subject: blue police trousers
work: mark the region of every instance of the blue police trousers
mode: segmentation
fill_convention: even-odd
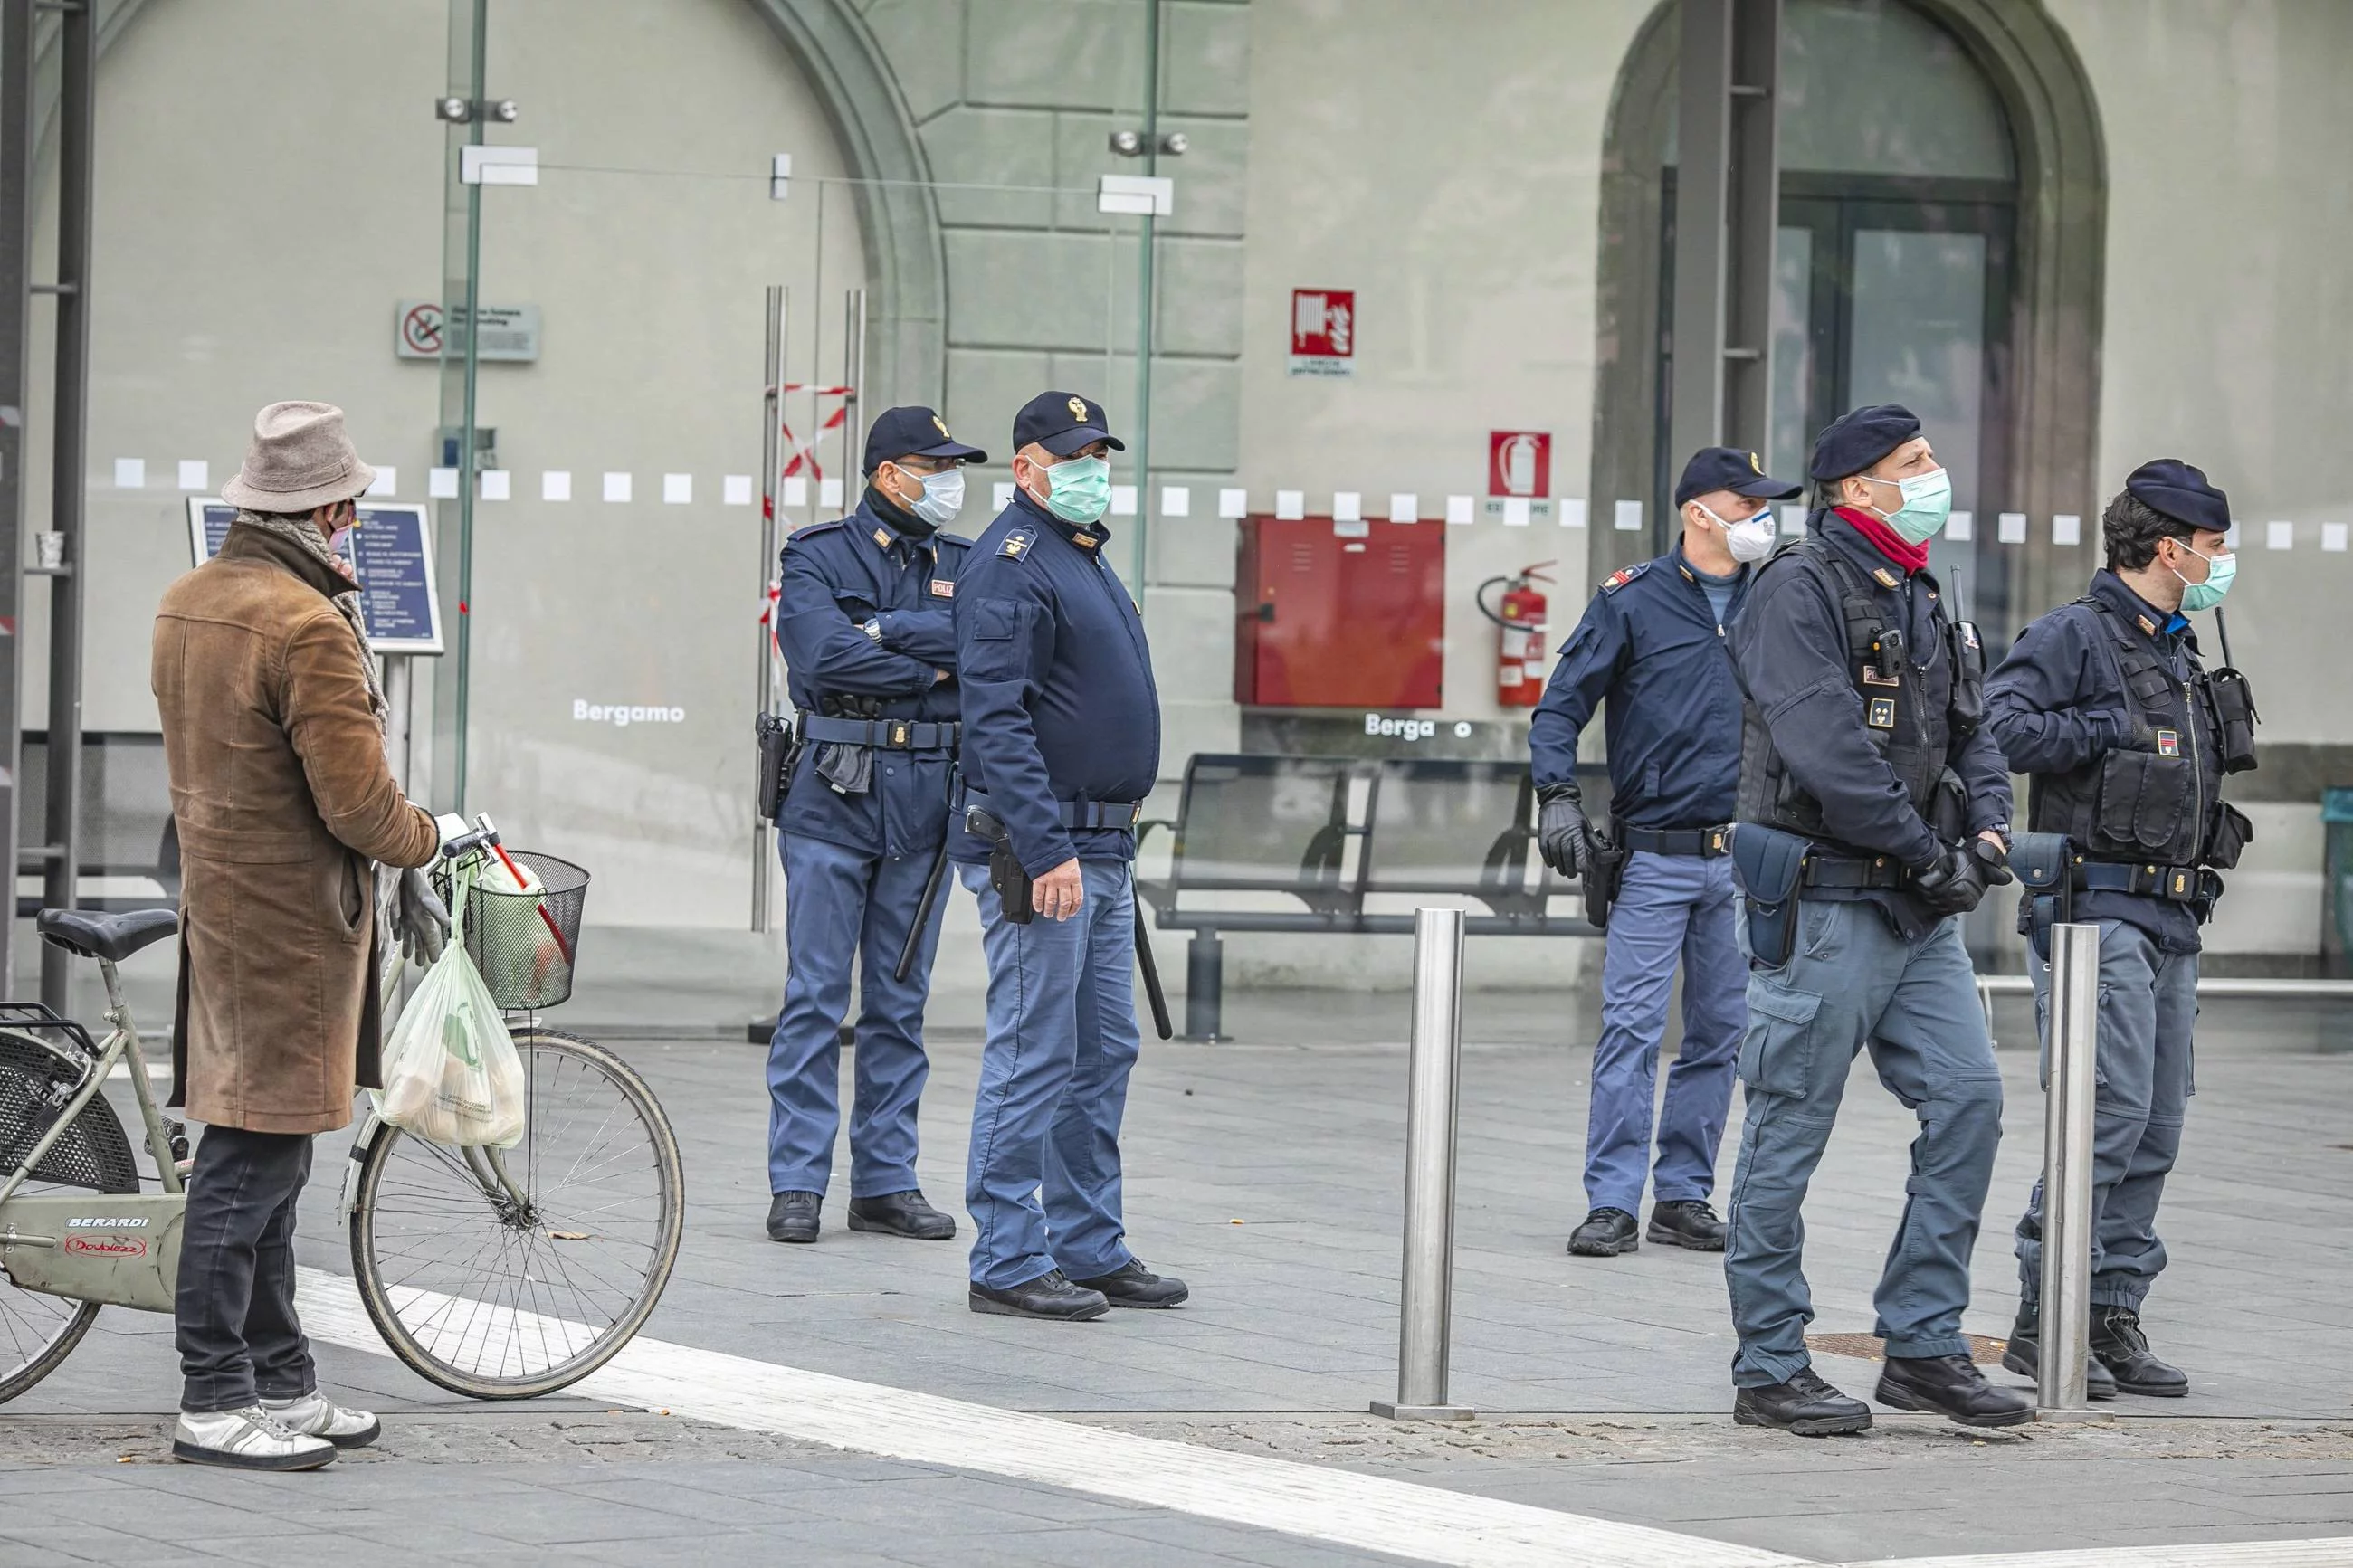
[[[767,1066],[770,1095],[769,1173],[771,1192],[826,1192],[839,1124],[839,1025],[848,1012],[853,957],[860,965],[860,1010],[854,1031],[855,1090],[850,1131],[852,1196],[868,1197],[916,1188],[917,1110],[929,1068],[921,1031],[945,898],[935,902],[905,983],[895,978],[899,956],[920,904],[930,867],[929,856],[893,860],[806,836],[784,834],[779,846],[786,879],[786,923],[790,968]]]
[[[1715,1161],[1728,1111],[1736,1058],[1746,1023],[1746,966],[1737,939],[1737,889],[1730,860],[1636,852],[1629,859],[1608,926],[1602,983],[1602,1022],[1592,1070],[1585,1175],[1588,1206],[1638,1213],[1647,1174],[1660,1202],[1708,1198],[1714,1190]],[[1658,1115],[1655,1164],[1651,1143],[1658,1058],[1678,960],[1683,971],[1683,1037]]]
[[[2127,921],[2101,921],[2092,1191],[2092,1302],[2139,1309],[2168,1257],[2154,1223],[2167,1176],[2176,1163],[2189,1098],[2194,1094],[2193,1030],[2197,1009],[2198,954],[2164,952],[2146,931]],[[2040,1312],[2042,1191],[2038,1180],[2016,1234],[2022,1310],[2031,1316]],[[2042,1075],[2047,1090],[2049,1065],[2049,963],[2030,956],[2042,1052]]]
[[[1802,1267],[1802,1200],[1832,1128],[1855,1053],[1867,1047],[1883,1085],[1916,1115],[1921,1130],[1912,1145],[1905,1208],[1876,1291],[1877,1332],[1891,1357],[1926,1357],[1967,1352],[1960,1320],[1969,1299],[1969,1267],[2000,1132],[2001,1084],[1957,920],[1943,920],[1914,942],[1896,934],[1880,908],[1869,902],[1815,900],[1802,904],[1797,952],[1780,970],[1754,970],[1748,983],[1749,1024],[1737,1063],[1747,1102],[1727,1220],[1726,1279],[1739,1345],[1734,1360],[1735,1384],[1753,1387],[1784,1381],[1810,1363],[1803,1334],[1814,1313]]]
[[[1059,1268],[1075,1279],[1114,1272],[1133,1258],[1124,1243],[1119,1133],[1130,1075],[1142,1045],[1134,998],[1134,939],[1132,868],[1125,861],[1082,860],[1084,904],[1072,919],[1015,923],[1006,919],[985,867],[959,866],[959,876],[978,899],[988,971],[986,1036],[968,1158],[965,1202],[977,1233],[970,1259],[971,1279],[990,1288],[1009,1289]]]

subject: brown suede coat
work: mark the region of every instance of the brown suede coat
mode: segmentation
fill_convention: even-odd
[[[410,868],[431,860],[438,843],[431,816],[405,799],[385,760],[381,730],[369,706],[361,645],[329,597],[353,585],[294,545],[252,527],[233,527],[217,556],[167,589],[156,620],[152,663],[183,863],[182,934],[174,1102],[203,1122],[269,1132],[316,1133],[346,1126],[356,1085],[377,1086],[380,1021],[373,861]]]

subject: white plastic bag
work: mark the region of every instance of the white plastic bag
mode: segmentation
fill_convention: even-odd
[[[482,926],[483,981],[492,994],[512,1006],[535,1005],[548,996],[557,966],[568,961],[543,909],[541,879],[520,862],[510,863],[505,856],[493,855],[483,866],[479,879],[482,890],[494,896],[473,900],[475,916]]]
[[[461,883],[452,902],[456,923],[444,951],[409,1000],[382,1053],[384,1089],[373,1092],[378,1114],[385,1121],[416,1136],[444,1145],[512,1148],[521,1142],[527,1125],[527,1088],[523,1068],[499,1008],[465,951],[462,925],[466,889]]]

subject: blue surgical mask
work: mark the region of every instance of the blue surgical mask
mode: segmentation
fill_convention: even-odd
[[[920,477],[924,491],[908,509],[914,516],[936,528],[954,521],[959,512],[965,498],[965,477],[960,467]]]
[[[1948,473],[1941,468],[1928,474],[1906,478],[1899,482],[1865,477],[1871,483],[1894,486],[1902,491],[1903,504],[1895,512],[1881,514],[1884,521],[1909,544],[1919,545],[1944,531],[1951,510],[1952,488]]]
[[[1045,468],[1049,491],[1045,504],[1059,519],[1083,526],[1098,521],[1108,508],[1111,489],[1109,461],[1100,458],[1074,458]]]
[[[2209,572],[2204,581],[2191,583],[2176,569],[2175,574],[2184,584],[2184,592],[2180,608],[2186,612],[2216,608],[2225,597],[2235,577],[2235,553],[2226,552],[2213,556],[2198,556],[2209,563]],[[2192,556],[2200,553],[2184,546]]]

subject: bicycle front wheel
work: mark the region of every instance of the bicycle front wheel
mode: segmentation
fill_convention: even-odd
[[[673,1131],[643,1079],[609,1050],[588,1040],[542,1027],[513,1030],[531,1090],[525,1140],[511,1151],[458,1150],[380,1127],[363,1163],[350,1228],[352,1262],[363,1304],[393,1352],[421,1376],[449,1391],[491,1400],[544,1395],[583,1378],[617,1354],[653,1311],[675,1263],[685,1215],[681,1159]]]

